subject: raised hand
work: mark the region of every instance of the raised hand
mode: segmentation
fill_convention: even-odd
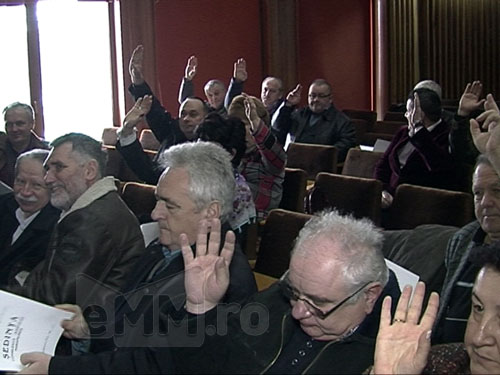
[[[457,111],[457,114],[464,117],[469,116],[471,112],[480,109],[483,104],[486,100],[480,98],[482,91],[482,83],[479,81],[473,81],[472,83],[468,83],[460,99],[459,103],[459,107]]]
[[[417,93],[414,93],[414,98],[410,110],[406,112],[405,116],[406,116],[408,120],[408,124],[409,136],[412,137],[416,132],[418,125],[421,125],[424,117],[424,114],[421,108],[419,98]]]
[[[78,305],[66,304],[62,304],[58,305],[55,305],[56,308],[74,313],[73,319],[63,320],[61,325],[64,330],[63,334],[66,338],[73,339],[86,339],[90,337],[89,329],[84,317],[81,309]]]
[[[299,104],[301,99],[301,94],[302,88],[301,84],[298,84],[293,90],[289,92],[286,98],[286,105],[292,107],[290,106],[295,106]]]
[[[405,286],[398,303],[394,317],[391,324],[391,296],[385,297],[382,307],[379,330],[377,337],[373,370],[375,374],[420,374],[427,363],[427,358],[430,348],[430,336],[432,327],[436,317],[439,305],[439,296],[434,291],[431,295],[424,315],[420,318],[425,291],[425,286],[424,282],[419,282],[416,287],[414,296],[409,306],[412,289],[410,285]]]
[[[239,58],[234,64],[233,74],[233,78],[238,82],[244,82],[248,79],[248,74],[246,68],[246,62],[243,58]]]
[[[144,48],[142,45],[138,45],[134,50],[130,59],[129,66],[129,71],[133,85],[139,85],[144,83],[143,68],[143,64]]]
[[[257,112],[256,106],[254,101],[252,97],[251,97],[246,94],[241,94],[246,97],[245,98],[244,102],[245,110],[245,114],[250,123],[251,128],[254,133],[258,128],[260,124],[261,120]]]
[[[484,105],[485,111],[475,119],[470,119],[470,129],[474,144],[480,153],[486,154],[498,173],[500,173],[500,111],[492,95],[488,94]]]
[[[123,137],[129,135],[133,132],[133,129],[144,117],[150,111],[152,103],[152,95],[146,95],[142,98],[138,98],[131,110],[127,113],[123,121],[123,126],[121,132]]]
[[[184,78],[187,80],[191,81],[194,77],[196,74],[198,63],[197,57],[193,55],[194,56],[189,57],[185,70],[185,74]]]
[[[22,364],[27,366],[17,374],[48,374],[50,360],[51,360],[52,356],[44,353],[38,352],[32,352],[26,353],[21,355],[20,359]]]
[[[234,252],[235,242],[235,234],[228,230],[223,247],[219,254],[221,235],[221,224],[219,219],[205,219],[200,222],[196,244],[196,255],[194,256],[186,234],[181,234],[180,239],[185,267],[186,308],[188,312],[195,314],[202,314],[216,306],[223,297],[229,285],[229,266]]]

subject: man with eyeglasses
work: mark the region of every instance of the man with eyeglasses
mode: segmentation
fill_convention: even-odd
[[[349,149],[357,144],[356,138],[355,129],[350,119],[341,111],[340,111],[333,105],[331,85],[324,79],[315,79],[309,87],[308,100],[308,107],[301,109],[295,109],[301,100],[301,96],[302,86],[299,84],[287,95],[284,107],[280,111],[275,123],[273,123],[273,129],[279,141],[285,145],[287,142],[287,135],[289,134],[291,142],[331,145],[335,146],[338,150],[338,161],[344,161]]]
[[[205,339],[201,347],[175,348],[175,342],[170,343],[171,348],[144,348],[131,351],[118,351],[99,356],[57,357],[33,353],[23,357],[23,362],[32,364],[22,373],[76,373],[83,368],[89,373],[264,373],[272,374],[319,373],[339,374],[361,373],[372,363],[379,315],[377,311],[370,316],[381,295],[390,294],[397,299],[398,293],[390,291],[390,286],[398,287],[395,281],[388,282],[389,274],[382,252],[382,235],[371,222],[342,216],[333,210],[313,217],[300,232],[292,253],[289,269],[280,280],[268,289],[256,294],[243,306],[232,304],[221,307],[219,303],[229,284],[229,267],[234,249],[234,234],[228,231],[223,248],[219,253],[220,234],[214,231],[207,242],[210,223],[200,225],[195,256],[185,235],[180,238],[185,267],[186,308],[194,321],[204,322]]]

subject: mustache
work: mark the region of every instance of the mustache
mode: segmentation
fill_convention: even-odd
[[[21,194],[17,193],[19,194],[15,194],[15,199],[19,201],[21,201],[29,203],[35,203],[39,200],[37,198],[33,196],[29,197],[25,197],[21,196]]]

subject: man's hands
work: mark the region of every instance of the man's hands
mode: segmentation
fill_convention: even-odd
[[[126,115],[123,121],[123,126],[121,130],[121,136],[125,137],[132,134],[134,128],[144,117],[150,111],[153,99],[151,95],[146,95],[142,98],[138,98],[136,102],[132,108]]]
[[[470,119],[470,129],[474,144],[480,153],[486,154],[498,173],[500,174],[500,111],[492,95],[488,94],[484,103],[485,111],[475,119]]]
[[[383,189],[381,196],[381,207],[385,209],[385,208],[389,208],[392,205],[393,201],[393,197],[388,191],[384,190]]]
[[[244,82],[248,79],[248,74],[246,68],[246,62],[243,58],[239,58],[234,64],[233,74],[233,78],[234,78],[236,82]]]
[[[194,56],[189,57],[185,70],[185,74],[184,78],[187,80],[191,81],[194,77],[196,74],[198,63],[197,57],[193,55]]]
[[[205,219],[200,222],[196,244],[196,256],[194,256],[186,234],[181,234],[180,238],[185,269],[186,308],[188,312],[195,314],[202,314],[216,306],[223,297],[229,285],[230,278],[229,271],[229,266],[234,252],[235,242],[235,236],[233,232],[229,231],[227,232],[223,248],[219,255],[220,242],[221,240],[221,224],[219,219]],[[209,239],[207,244],[208,235]]]
[[[66,304],[61,304],[59,305],[55,305],[56,308],[74,313],[75,314],[73,318],[69,320],[63,320],[61,325],[64,330],[63,334],[65,338],[72,339],[86,339],[90,338],[90,333],[89,328],[86,322],[81,309],[78,305]]]
[[[407,111],[406,115],[408,122],[409,137],[413,137],[418,129],[423,123],[424,115],[420,105],[420,101],[417,93],[414,93],[414,98],[412,102],[413,104],[409,111]]]
[[[486,99],[480,99],[482,91],[482,83],[479,81],[473,81],[472,83],[468,83],[460,99],[459,103],[459,107],[457,113],[459,116],[466,117],[470,115],[474,111],[480,109]]]
[[[20,359],[22,364],[27,366],[17,374],[48,374],[50,360],[51,360],[52,356],[44,353],[38,352],[32,352],[26,353],[21,355]]]
[[[417,374],[421,373],[426,364],[430,346],[430,334],[439,306],[439,296],[434,291],[430,296],[427,308],[421,320],[420,318],[425,291],[425,283],[418,282],[411,304],[409,304],[412,290],[411,286],[405,286],[398,303],[394,317],[391,325],[391,300],[390,296],[385,297],[382,307],[379,331],[377,337],[373,370],[375,374]]]
[[[129,71],[133,85],[139,85],[144,83],[143,68],[143,64],[144,48],[142,45],[138,45],[134,50],[131,57],[129,64]]]
[[[285,105],[290,107],[295,106],[299,104],[301,99],[301,94],[302,88],[301,84],[297,84],[297,86],[291,91],[287,94]]]

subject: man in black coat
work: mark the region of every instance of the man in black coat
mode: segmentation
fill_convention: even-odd
[[[22,285],[29,273],[44,257],[52,231],[60,215],[60,211],[52,206],[49,202],[50,198],[50,192],[45,183],[44,178],[45,171],[43,164],[50,151],[39,149],[34,149],[20,155],[16,161],[13,192],[0,196],[0,286],[4,287],[8,285],[18,284]]]

